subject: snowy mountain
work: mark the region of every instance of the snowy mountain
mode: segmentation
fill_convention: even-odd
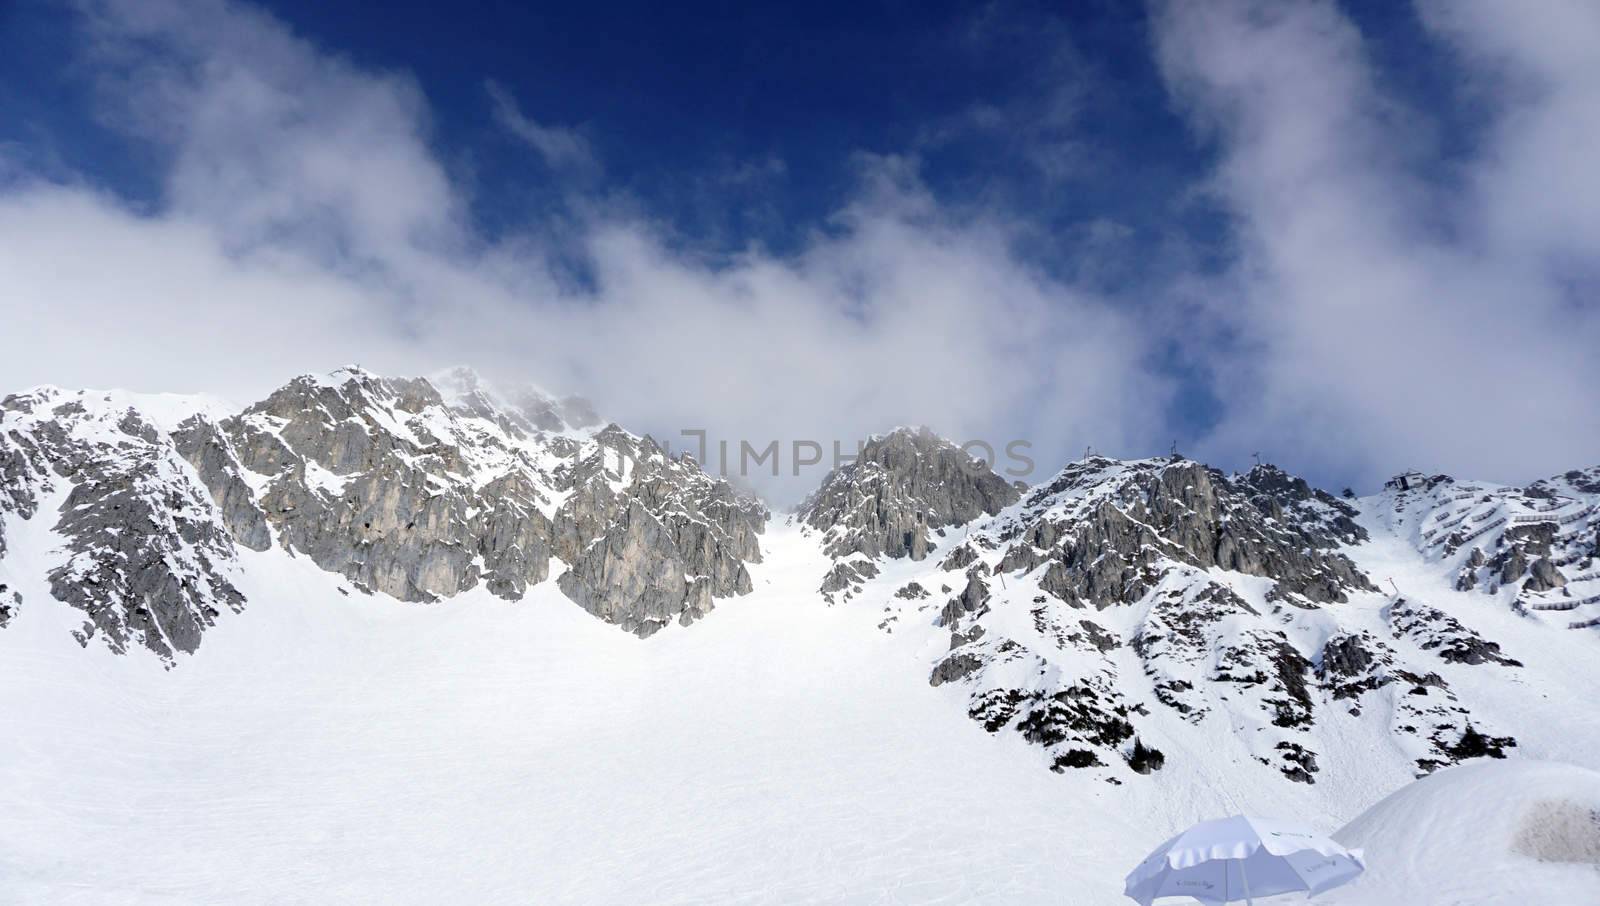
[[[767,521],[766,508],[702,472],[691,460],[671,458],[647,437],[637,437],[612,424],[596,428],[591,406],[576,398],[558,404],[534,390],[500,402],[464,370],[442,376],[449,398],[426,379],[395,380],[348,368],[324,378],[302,376],[238,413],[225,413],[209,401],[171,402],[155,417],[129,395],[41,388],[0,401],[0,457],[6,477],[0,508],[15,518],[31,520],[41,509],[63,543],[50,572],[51,596],[85,613],[80,642],[99,636],[115,651],[141,645],[167,660],[199,649],[205,628],[248,603],[230,581],[241,549],[260,551],[276,546],[326,569],[339,593],[382,594],[406,602],[434,602],[482,584],[494,595],[516,600],[558,566],[562,591],[596,616],[645,636],[674,619],[687,623],[711,611],[714,599],[751,590],[744,564],[761,557],[756,538]]]
[[[1373,497],[1332,496],[1269,464],[1232,476],[1184,458],[1076,461],[1034,488],[1013,484],[924,428],[876,436],[787,518],[644,437],[598,419],[589,403],[529,389],[499,393],[466,370],[402,380],[348,368],[324,377],[302,376],[242,409],[212,399],[40,388],[0,400],[0,679],[12,693],[22,747],[0,757],[0,805],[22,823],[0,822],[0,878],[25,878],[43,902],[65,889],[39,839],[100,841],[64,863],[96,879],[84,901],[115,900],[119,883],[202,901],[236,880],[227,840],[241,833],[287,864],[364,865],[351,896],[427,899],[379,868],[422,846],[454,866],[428,883],[472,872],[481,899],[528,899],[513,842],[547,865],[564,846],[584,856],[536,882],[545,901],[852,901],[979,849],[1035,878],[962,869],[939,894],[955,900],[1025,900],[1078,884],[1088,902],[1111,902],[1123,870],[1183,821],[1247,807],[1341,823],[1416,778],[1474,759],[1537,759],[1598,767],[1595,645],[1600,616],[1600,469],[1572,472],[1521,489],[1404,473]],[[88,776],[97,799],[159,799],[148,839],[188,839],[184,827],[211,827],[208,862],[177,887],[160,860],[93,861],[119,840],[114,813],[56,808]],[[329,851],[282,844],[288,827],[256,831],[239,795],[297,802]],[[416,783],[456,798],[421,805],[432,829],[402,831],[372,803]],[[802,866],[778,867],[791,842],[849,863],[852,846],[873,848],[858,872],[829,867],[830,896]],[[1087,825],[1100,831],[1077,867],[1044,870],[1059,837]],[[620,845],[640,856],[609,883],[574,873]],[[561,823],[506,826],[470,804],[491,800]],[[702,862],[663,842],[681,835],[726,858]],[[788,828],[769,839],[722,836],[766,821]],[[457,826],[477,828],[480,851],[454,850]],[[868,811],[841,839],[841,808]],[[973,821],[995,838],[971,843]]]
[[[1074,464],[1003,510],[933,534],[943,537],[869,556],[855,537],[874,538],[888,525],[948,525],[946,469],[928,457],[905,460],[904,471],[925,473],[887,482],[875,451],[920,441],[906,431],[869,444],[867,462],[837,471],[797,517],[818,530],[836,562],[822,586],[882,607],[882,629],[927,637],[930,683],[965,689],[967,713],[992,733],[1014,734],[1044,749],[1053,770],[1088,769],[1117,784],[1162,768],[1186,751],[1231,751],[1294,782],[1315,785],[1328,763],[1358,740],[1369,770],[1388,781],[1477,757],[1501,757],[1524,736],[1552,731],[1479,698],[1473,687],[1525,688],[1531,667],[1515,657],[1560,647],[1581,659],[1594,641],[1526,616],[1536,609],[1585,606],[1580,583],[1590,582],[1600,515],[1580,473],[1524,491],[1478,486],[1471,495],[1442,477],[1418,491],[1403,477],[1372,499],[1335,498],[1268,464],[1233,477],[1180,457],[1122,462],[1098,457]],[[1464,560],[1499,577],[1483,587],[1456,578]],[[832,499],[854,499],[847,518],[818,522]],[[1428,541],[1462,520],[1475,526],[1432,548]],[[939,493],[907,504],[900,487],[938,487]],[[1404,577],[1397,593],[1378,587],[1394,575]],[[1554,563],[1574,567],[1574,582],[1565,582]],[[1523,623],[1510,635],[1488,627]]]

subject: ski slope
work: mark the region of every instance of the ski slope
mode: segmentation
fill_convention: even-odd
[[[1507,760],[1475,762],[1446,769],[1397,791],[1348,824],[1337,836],[1343,844],[1366,849],[1369,869],[1360,879],[1318,901],[1339,906],[1378,903],[1436,903],[1460,906],[1497,906],[1501,904],[1584,904],[1597,902],[1596,886],[1600,879],[1600,773],[1570,765]]]
[[[1119,903],[1123,874],[1172,831],[1198,818],[1236,811],[1283,813],[1283,785],[1243,771],[1236,789],[1196,786],[1195,775],[1169,771],[1127,786],[1042,770],[1035,750],[960,718],[961,692],[929,686],[920,636],[880,632],[872,606],[824,606],[813,590],[828,563],[796,530],[773,523],[751,595],[722,602],[709,618],[641,640],[588,616],[545,582],[514,603],[475,590],[431,607],[338,592],[327,573],[280,550],[244,553],[243,588],[252,606],[218,624],[202,650],[169,671],[154,657],[121,657],[71,641],[72,609],[29,605],[0,637],[0,672],[8,729],[0,741],[0,901],[24,903],[866,903]],[[38,568],[53,538],[40,521],[14,524],[3,580],[34,602],[48,598]],[[1325,802],[1308,818],[1330,832],[1371,801]],[[1383,902],[1382,888],[1349,902]]]
[[[64,630],[74,617],[66,607],[27,607],[0,639],[0,672],[13,731],[0,746],[0,883],[17,901],[46,903],[525,902],[701,903],[1018,901],[1073,888],[1110,900],[1120,880],[1103,872],[1137,830],[1105,815],[1085,834],[1083,789],[1041,770],[1028,750],[999,742],[957,718],[862,611],[822,608],[807,589],[822,564],[785,556],[781,530],[753,595],[727,602],[705,624],[642,641],[593,619],[545,583],[514,604],[475,591],[438,606],[403,605],[386,598],[331,595],[328,574],[274,550],[245,564],[253,606],[221,627],[204,652],[165,672],[157,660],[81,650]],[[41,538],[20,534],[8,567],[27,562]],[[25,598],[43,599],[45,590],[16,575]]]

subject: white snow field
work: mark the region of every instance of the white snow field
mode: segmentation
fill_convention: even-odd
[[[1203,782],[1200,770],[1171,770],[1125,786],[1045,770],[1036,750],[964,718],[964,691],[928,686],[926,636],[879,632],[873,607],[824,607],[813,590],[828,565],[811,542],[776,521],[763,543],[767,563],[752,566],[756,593],[720,602],[709,618],[641,640],[589,616],[545,582],[514,604],[477,590],[433,606],[337,592],[328,574],[279,550],[247,552],[239,586],[251,604],[210,631],[200,651],[168,672],[155,657],[117,656],[71,639],[78,612],[51,604],[38,565],[55,539],[36,522],[12,524],[1,575],[27,602],[0,638],[0,903],[755,903],[1120,903],[1123,876],[1163,839],[1191,821],[1240,811],[1300,818],[1330,832],[1389,790],[1335,798],[1249,770],[1228,790]],[[1532,800],[1576,829],[1597,800],[1595,775],[1579,770],[1499,764],[1451,771],[1398,794],[1345,830],[1346,843],[1366,845],[1372,876],[1324,903],[1521,903],[1526,892],[1556,903],[1596,902],[1594,865],[1537,863],[1526,852],[1584,851],[1582,842],[1511,844],[1514,803]],[[1434,895],[1447,871],[1461,884],[1456,893]],[[1502,811],[1487,810],[1483,795],[1505,794]],[[1501,867],[1538,872],[1503,879]]]
[[[1368,872],[1355,882],[1317,901],[1332,904],[1399,903],[1430,904],[1555,904],[1575,906],[1600,902],[1600,773],[1570,765],[1508,761],[1473,762],[1441,771],[1395,792],[1348,824],[1336,837],[1346,846],[1363,847],[1368,855]]]

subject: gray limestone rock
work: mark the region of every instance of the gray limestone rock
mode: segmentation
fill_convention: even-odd
[[[676,617],[686,625],[711,611],[712,583],[707,576],[688,574],[667,526],[638,500],[631,500],[624,514],[578,556],[577,561],[557,582],[564,593],[593,614],[642,637],[655,633]]]
[[[515,600],[549,577],[554,556],[570,566],[560,587],[588,610],[643,634],[674,618],[687,622],[711,610],[713,599],[752,590],[745,563],[760,560],[759,536],[769,515],[760,502],[613,425],[593,432],[593,405],[573,397],[541,410],[529,395],[520,408],[497,397],[469,371],[448,372],[443,393],[426,379],[384,379],[356,368],[323,378],[301,376],[233,417],[185,417],[169,435],[135,410],[109,407],[110,399],[48,390],[0,402],[0,511],[33,517],[40,494],[64,480],[72,487],[60,529],[71,538],[67,562],[51,572],[53,595],[89,614],[81,638],[98,635],[119,652],[135,642],[167,657],[195,650],[202,632],[218,615],[245,603],[230,579],[236,547],[264,551],[274,544],[348,580],[362,590],[414,602],[436,602],[482,584],[492,594]]]
[[[984,514],[993,515],[1019,498],[1019,492],[987,466],[926,429],[900,429],[867,442],[856,460],[830,472],[819,490],[799,507],[798,519],[824,532],[826,553],[837,558],[859,553],[871,557],[923,559],[931,548],[929,533],[948,526],[962,525]]]
[[[1533,563],[1529,569],[1529,579],[1523,584],[1526,590],[1534,592],[1542,592],[1556,589],[1567,585],[1567,579],[1548,557],[1542,557]]]
[[[1389,621],[1396,635],[1409,638],[1424,650],[1433,652],[1446,661],[1470,665],[1493,663],[1510,667],[1521,667],[1520,662],[1505,655],[1498,643],[1488,641],[1441,610],[1401,596],[1389,605]]]
[[[252,550],[263,551],[271,547],[272,537],[268,523],[238,465],[238,457],[228,440],[211,421],[197,415],[185,420],[172,436],[172,441],[178,451],[195,469],[221,513],[224,524],[236,542]]]
[[[938,686],[963,679],[979,670],[984,664],[983,660],[975,656],[966,654],[952,654],[939,662],[933,670],[929,681],[932,686]]]
[[[1177,562],[1203,568],[1218,568],[1275,579],[1280,597],[1322,603],[1345,601],[1347,592],[1374,590],[1372,582],[1339,548],[1364,540],[1365,532],[1354,522],[1354,507],[1268,465],[1231,480],[1200,464],[1177,458],[1127,462],[1095,458],[1068,467],[1051,484],[1036,491],[1023,506],[1018,533],[1028,540],[1012,547],[1000,565],[1001,571],[1030,571],[1046,563],[1040,587],[1065,601],[1100,608],[1138,601],[1158,582],[1168,563]],[[1051,508],[1066,500],[1066,518]]]
[[[666,625],[659,611],[663,598],[655,592],[631,600],[632,586],[601,581],[593,571],[577,571],[576,564],[589,562],[599,538],[614,539],[619,522],[635,524],[638,511],[651,515],[661,526],[661,532],[649,534],[650,559],[677,569],[692,585],[675,614],[686,624],[711,610],[711,598],[747,594],[753,589],[745,563],[760,561],[759,535],[764,529],[769,512],[757,499],[735,493],[728,483],[705,474],[687,457],[671,458],[649,438],[636,439],[612,425],[595,435],[600,451],[578,463],[569,476],[578,484],[555,518],[556,553],[576,566],[559,583],[563,591],[592,612],[642,635]]]
[[[853,559],[837,562],[825,576],[819,589],[822,596],[829,604],[836,603],[836,596],[840,596],[846,601],[860,592],[862,583],[879,575],[879,568],[870,560]]]
[[[941,611],[936,626],[952,626],[965,615],[979,613],[990,598],[989,586],[981,577],[982,569],[974,568],[968,575],[968,580],[961,594],[951,599]]]
[[[451,372],[451,404],[425,380],[396,381],[349,370],[328,381],[302,377],[224,425],[245,469],[269,477],[260,503],[283,544],[364,588],[408,601],[437,601],[483,583],[490,593],[515,600],[548,577],[552,555],[573,566],[559,587],[589,611],[639,632],[655,631],[670,617],[691,618],[710,610],[710,598],[747,593],[751,584],[743,563],[757,561],[767,511],[685,461],[669,459],[653,442],[610,425],[585,437],[543,433],[594,422],[592,408],[573,400],[543,408],[530,390],[513,406],[501,405],[474,377]],[[675,569],[680,579],[661,585],[658,579]],[[626,562],[597,562],[597,552]]]
[[[906,584],[895,592],[895,597],[904,600],[917,600],[927,598],[930,594],[924,586],[917,582],[913,581]]]
[[[1323,675],[1342,678],[1360,676],[1368,672],[1374,662],[1374,655],[1371,649],[1372,639],[1360,634],[1346,634],[1331,638],[1325,643],[1319,668]]]
[[[118,654],[139,645],[171,663],[178,652],[191,653],[198,647],[202,633],[225,610],[240,610],[245,600],[234,584],[236,568],[234,543],[208,493],[173,446],[141,413],[112,404],[108,398],[46,390],[0,402],[5,428],[4,467],[8,473],[6,505],[24,516],[36,513],[38,492],[65,483],[67,493],[54,524],[64,559],[45,575],[53,598],[84,612],[84,623],[74,634],[82,645],[98,636]]]
[[[941,570],[956,571],[965,569],[979,558],[979,554],[969,545],[963,544],[953,548],[940,565]]]

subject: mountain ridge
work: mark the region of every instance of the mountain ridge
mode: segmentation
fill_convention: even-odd
[[[140,412],[136,395],[44,387],[0,401],[0,474],[7,478],[0,508],[22,520],[34,516],[43,492],[74,494],[53,531],[97,553],[107,584],[82,569],[63,573],[54,593],[86,612],[84,640],[99,631],[120,651],[132,639],[170,662],[176,651],[193,652],[220,603],[240,607],[212,564],[233,562],[235,547],[259,551],[276,544],[343,578],[346,592],[380,592],[403,601],[434,601],[484,581],[493,593],[512,598],[549,577],[552,560],[576,567],[562,574],[563,588],[587,610],[643,635],[674,619],[691,620],[709,611],[713,599],[749,591],[743,563],[760,557],[754,538],[765,524],[765,507],[650,442],[592,418],[592,407],[571,398],[552,411],[547,397],[528,393],[513,405],[494,402],[476,386],[450,404],[427,379],[388,379],[349,367],[324,377],[298,376],[261,401],[227,414],[210,399],[186,408],[167,397],[163,431]],[[124,533],[135,507],[147,515],[165,512],[160,481],[138,486],[138,468],[153,469],[193,508],[182,527],[141,523]],[[176,533],[190,545],[203,535],[211,548],[175,567],[159,540]],[[602,542],[626,571],[584,570],[583,552]],[[169,593],[152,594],[167,581],[190,593],[179,608]],[[93,509],[89,495],[115,486],[121,495]],[[113,588],[97,598],[84,591]],[[584,425],[566,423],[575,411]]]
[[[1420,499],[1407,478],[1368,498],[1336,498],[1269,464],[1230,476],[1178,456],[1126,461],[1092,456],[1069,466],[995,515],[974,521],[947,542],[936,567],[922,568],[910,550],[885,550],[872,557],[826,533],[821,537],[836,562],[821,591],[884,603],[881,630],[921,632],[931,638],[929,684],[964,689],[968,715],[991,733],[1013,733],[1046,751],[1053,770],[1094,769],[1116,784],[1165,765],[1162,737],[1174,726],[1225,722],[1232,740],[1249,739],[1245,755],[1297,783],[1315,784],[1338,734],[1358,732],[1345,721],[1376,710],[1385,724],[1358,731],[1393,751],[1388,757],[1417,775],[1473,757],[1502,757],[1519,742],[1463,690],[1480,684],[1460,670],[1521,672],[1525,664],[1468,625],[1482,617],[1472,599],[1498,601],[1504,616],[1527,622],[1536,608],[1585,608],[1592,602],[1545,578],[1554,562],[1575,567],[1586,584],[1600,550],[1600,533],[1588,519],[1600,510],[1600,501],[1579,499],[1590,471],[1580,470],[1521,489],[1475,484],[1473,493]],[[1493,588],[1451,582],[1453,561],[1427,549],[1416,522],[1440,525],[1467,518],[1490,529],[1456,534],[1452,551],[1505,578]],[[1399,545],[1419,584],[1387,594],[1366,552]],[[1550,524],[1585,525],[1553,539],[1513,527]],[[1557,633],[1549,644],[1593,645],[1591,639]],[[1438,512],[1471,496],[1475,513]],[[1556,516],[1534,510],[1567,494]],[[810,525],[815,509],[802,509],[796,519]],[[1560,631],[1566,624],[1542,621],[1544,631]],[[1439,475],[1428,487],[1458,484]],[[1539,559],[1554,545],[1563,556]],[[1448,599],[1454,613],[1429,603]],[[1558,480],[1564,490],[1539,492]]]
[[[924,428],[899,428],[868,439],[858,458],[831,471],[786,521],[830,566],[813,579],[817,605],[880,608],[881,631],[914,635],[929,685],[959,696],[966,715],[992,734],[1018,737],[1056,771],[1083,770],[1117,785],[1173,767],[1197,739],[1215,736],[1243,759],[1292,783],[1318,785],[1351,737],[1366,740],[1388,774],[1421,774],[1474,757],[1502,757],[1530,735],[1508,703],[1540,667],[1542,644],[1580,657],[1600,616],[1600,468],[1577,469],[1518,488],[1403,472],[1369,497],[1335,497],[1268,463],[1231,476],[1178,455],[1130,461],[1088,456],[1029,489]],[[394,379],[347,367],[324,377],[298,376],[259,402],[235,409],[212,399],[39,388],[0,400],[0,568],[8,531],[48,531],[50,602],[0,588],[0,631],[27,607],[67,606],[82,614],[77,643],[151,652],[170,668],[198,650],[208,629],[249,605],[235,584],[254,554],[276,548],[311,561],[329,577],[330,593],[379,595],[412,604],[437,604],[476,586],[513,603],[546,581],[591,615],[641,637],[707,617],[720,600],[750,594],[772,516],[766,505],[653,442],[600,419],[589,404],[536,391],[503,395],[460,368],[431,378]]]

